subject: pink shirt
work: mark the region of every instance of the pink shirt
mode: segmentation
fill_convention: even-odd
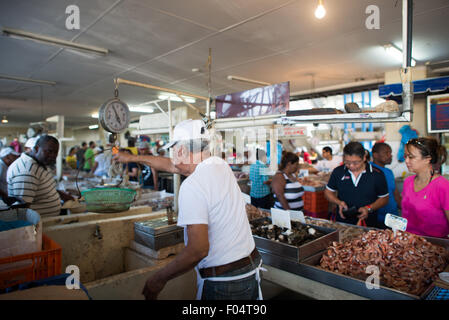
[[[449,234],[449,223],[445,214],[445,210],[449,210],[449,181],[440,175],[424,188],[418,192],[414,192],[414,180],[416,176],[410,176],[404,182],[402,196],[402,216],[408,220],[407,231],[419,235],[443,238],[447,238]]]

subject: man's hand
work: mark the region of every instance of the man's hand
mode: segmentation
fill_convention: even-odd
[[[361,213],[361,214],[357,216],[360,220],[362,220],[368,218],[369,212],[367,207],[364,206],[358,209],[359,210],[357,211]]]
[[[346,219],[346,218],[343,214],[343,210],[347,210],[348,208],[347,204],[343,201],[342,201],[338,204],[339,206],[339,214],[342,219]]]
[[[25,202],[21,199],[13,197],[9,197],[6,199],[4,199],[4,201],[7,205],[13,209],[14,208],[24,208],[29,207],[30,204],[29,204]]]
[[[156,272],[156,274],[148,278],[146,282],[143,290],[142,293],[145,297],[146,300],[156,300],[158,295],[162,290],[167,282],[160,278]]]
[[[74,201],[75,199],[74,197],[67,193],[63,191],[59,190],[57,190],[59,194],[62,201],[65,202],[70,200]]]
[[[136,156],[132,154],[130,154],[126,152],[118,152],[113,158],[113,160],[118,162],[125,163],[132,162],[136,162]]]

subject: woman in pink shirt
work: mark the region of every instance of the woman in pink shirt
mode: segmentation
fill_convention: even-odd
[[[417,174],[407,178],[404,182],[402,196],[402,216],[408,220],[407,231],[419,235],[443,238],[448,238],[449,234],[449,181],[439,174],[436,170],[446,161],[447,153],[445,148],[439,144],[437,140],[433,138],[418,138],[409,140],[405,147],[405,161],[409,171]]]

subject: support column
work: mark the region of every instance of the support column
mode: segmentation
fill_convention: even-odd
[[[278,138],[277,129],[274,125],[270,128],[270,171],[272,172],[276,172],[278,167],[277,159],[278,157],[277,142]]]
[[[180,180],[180,175],[178,174],[174,174],[173,177],[174,207],[175,216],[179,215],[178,214],[178,200],[179,196]],[[169,141],[172,141],[173,137],[173,116],[170,97],[169,99],[168,97],[168,105],[169,127]],[[173,150],[174,149],[170,148],[170,158],[173,159]]]
[[[56,171],[57,179],[59,182],[62,176],[62,160],[63,156],[62,155],[64,150],[63,149],[64,126],[64,116],[62,115],[58,115],[57,118],[56,138],[57,138],[59,142],[59,150],[56,162]]]

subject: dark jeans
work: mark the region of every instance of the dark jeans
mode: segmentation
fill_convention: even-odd
[[[268,194],[268,195],[262,198],[257,198],[251,197],[251,204],[256,207],[265,209],[269,209],[268,210],[272,208],[274,203],[273,198],[271,194]]]
[[[202,300],[257,300],[259,293],[259,286],[255,274],[246,278],[232,281],[213,281],[205,280],[203,285]],[[244,267],[226,273],[215,277],[228,277],[235,276],[247,273],[258,267],[262,257],[259,256],[250,264]]]

